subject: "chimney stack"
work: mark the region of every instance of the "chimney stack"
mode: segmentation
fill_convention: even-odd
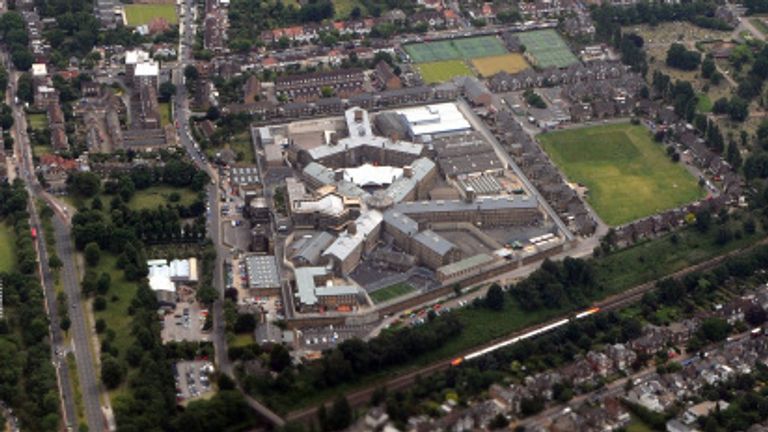
[[[355,235],[357,232],[357,226],[355,221],[353,221],[348,224],[348,234],[351,235]]]
[[[334,181],[339,182],[343,180],[344,180],[344,171],[341,169],[334,171]]]
[[[473,187],[467,187],[465,191],[465,200],[467,203],[471,203],[475,201],[476,195],[476,193]]]
[[[413,175],[413,171],[411,166],[409,165],[407,165],[403,167],[403,173],[404,177],[409,178],[411,178]]]

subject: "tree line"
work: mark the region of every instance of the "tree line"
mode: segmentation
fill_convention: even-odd
[[[20,421],[22,430],[41,431],[58,430],[60,425],[59,403],[55,371],[51,363],[47,316],[44,307],[43,290],[36,275],[36,255],[30,235],[29,215],[26,210],[27,196],[23,183],[18,179],[12,186],[5,182],[0,185],[0,219],[12,229],[16,254],[15,266],[12,271],[0,274],[4,289],[3,301],[5,316],[0,322],[0,362],[3,366],[3,371],[0,375],[0,398],[12,407]]]

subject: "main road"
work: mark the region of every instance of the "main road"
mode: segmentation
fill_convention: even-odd
[[[94,365],[90,342],[93,335],[81,307],[80,287],[70,235],[65,215],[55,211],[54,223],[57,253],[63,264],[60,274],[67,297],[71,324],[70,329],[87,424],[91,432],[104,430],[105,422],[100,403],[101,390],[97,372]],[[31,146],[26,131],[26,118],[20,104],[13,103],[15,142],[17,153],[16,161],[20,176],[25,180],[27,188],[31,197],[42,197],[48,201],[53,210],[59,209],[50,202],[50,198],[39,183],[35,175],[31,152]],[[56,299],[52,289],[50,271],[47,267],[47,250],[40,255],[43,267],[44,284],[46,288],[47,304],[50,311],[56,308]],[[72,393],[70,389],[61,391],[65,408],[64,412],[69,423],[75,420]],[[18,73],[9,68],[11,79],[9,97],[12,101],[16,97]],[[65,362],[59,362],[60,380],[63,388],[69,385],[68,371]],[[61,346],[61,338],[59,334],[59,346],[53,343],[54,354],[65,351],[66,347]],[[45,243],[39,235],[38,240],[39,251],[44,251]],[[33,225],[41,226],[33,207]],[[66,383],[63,374],[67,374]]]

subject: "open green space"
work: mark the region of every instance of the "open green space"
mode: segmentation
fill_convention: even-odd
[[[415,63],[423,63],[449,60],[470,59],[508,54],[508,52],[501,41],[496,36],[479,36],[475,37],[466,38],[417,43],[405,45],[404,49]]]
[[[710,97],[706,94],[699,94],[697,102],[697,112],[703,113],[707,113],[711,111],[713,106],[713,103]]]
[[[34,157],[39,157],[45,154],[53,154],[52,146],[48,145],[32,145],[32,153]]]
[[[34,130],[35,129],[41,130],[46,128],[48,125],[47,115],[43,113],[31,113],[27,115],[28,126]]]
[[[461,60],[450,60],[418,64],[417,66],[425,83],[429,84],[445,82],[459,76],[472,76],[473,74],[467,65]]]
[[[128,203],[129,207],[134,210],[149,209],[153,209],[171,202],[170,199],[171,194],[178,193],[180,197],[178,203],[187,206],[193,203],[196,198],[196,193],[190,189],[184,188],[176,188],[168,186],[153,186],[146,189],[136,191]]]
[[[161,126],[165,126],[171,123],[171,106],[169,102],[160,102],[159,105],[159,110],[161,118]]]
[[[368,294],[374,303],[381,303],[392,299],[409,293],[415,291],[415,288],[409,284],[401,282],[378,290]]]
[[[356,7],[360,8],[362,16],[366,16],[366,9],[364,5],[358,0],[334,0],[332,1],[334,8],[334,19],[340,20],[347,19],[354,8]],[[282,2],[286,4],[286,5],[290,3],[290,0],[287,2]]]
[[[155,18],[163,18],[171,24],[177,24],[178,18],[175,4],[125,4],[124,8],[127,26],[132,27],[148,24]]]
[[[0,272],[7,272],[13,270],[15,266],[15,257],[13,245],[15,244],[14,239],[13,228],[5,223],[0,221]]]
[[[517,34],[521,42],[526,48],[526,52],[531,54],[535,61],[536,66],[543,68],[550,67],[564,68],[579,61],[571,51],[560,35],[554,29],[546,29],[520,33]]]
[[[759,31],[764,35],[768,35],[768,25],[765,23],[764,18],[760,17],[752,17],[754,18],[749,18],[749,22]]]
[[[242,333],[238,334],[234,334],[228,338],[228,347],[232,348],[233,347],[243,347],[251,345],[255,343],[254,336],[252,333]]]
[[[109,290],[105,297],[107,301],[107,307],[101,311],[94,311],[94,320],[103,319],[107,325],[107,328],[115,332],[115,336],[112,346],[116,347],[122,359],[132,341],[131,330],[133,318],[129,311],[131,302],[135,295],[137,288],[136,284],[125,279],[123,271],[116,267],[117,257],[106,251],[102,251],[99,263],[94,269],[97,274],[106,273],[110,275],[111,281]]]
[[[694,177],[682,166],[671,161],[660,144],[653,143],[649,131],[642,126],[622,123],[568,130],[539,135],[539,139],[547,153],[564,172],[570,181],[585,185],[589,190],[587,197],[588,201],[606,223],[613,226],[619,225],[694,201],[702,197],[704,192]]]

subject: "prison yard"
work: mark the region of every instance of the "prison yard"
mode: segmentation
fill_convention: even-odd
[[[526,48],[526,52],[533,61],[535,65],[542,68],[553,67],[563,68],[578,62],[578,60],[555,30],[547,29],[520,33],[518,36],[521,42]]]
[[[135,27],[148,24],[155,18],[162,18],[171,24],[177,24],[178,18],[175,4],[124,4],[125,24],[130,27]]]
[[[603,220],[611,226],[616,226],[694,201],[702,197],[704,192],[694,177],[681,165],[671,161],[664,151],[664,147],[652,141],[649,131],[642,126],[624,123],[582,128],[539,135],[539,140],[548,154],[564,173],[569,181],[588,187],[587,200]]]

